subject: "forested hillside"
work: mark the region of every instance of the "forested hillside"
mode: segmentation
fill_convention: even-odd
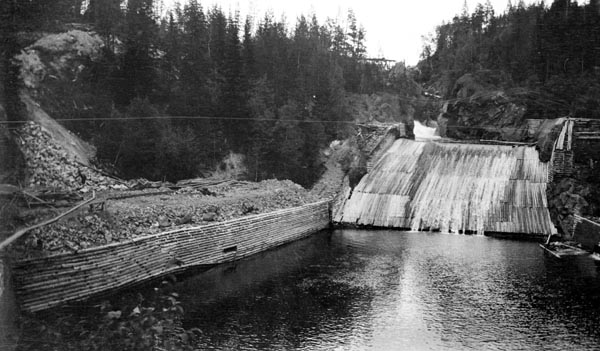
[[[249,177],[257,180],[274,177],[290,179],[308,186],[318,177],[320,164],[319,149],[335,138],[343,137],[350,133],[347,93],[370,93],[396,86],[389,83],[388,68],[377,62],[366,60],[365,33],[351,10],[341,23],[335,20],[319,23],[315,15],[294,19],[293,25],[270,14],[260,18],[241,18],[238,13],[225,13],[220,7],[204,8],[200,2],[193,0],[168,11],[161,11],[162,2],[150,0],[60,0],[3,2],[3,76],[3,95],[11,119],[19,119],[18,86],[18,70],[10,63],[15,54],[38,39],[42,32],[63,32],[70,29],[81,29],[98,33],[103,43],[99,57],[80,63],[64,77],[54,78],[49,73],[35,93],[37,99],[49,114],[99,148],[97,158],[122,177],[175,180],[193,177],[213,168],[230,152],[245,154]]]
[[[454,17],[450,22],[439,25],[434,36],[426,41],[419,66],[421,80],[435,87],[447,98],[461,98],[468,94],[456,94],[463,87],[456,83],[467,73],[480,77],[476,84],[501,89],[515,101],[526,106],[525,118],[552,118],[569,115],[575,117],[600,118],[600,1],[593,0],[583,4],[568,0],[556,0],[549,4],[543,2],[526,6],[522,1],[514,5],[509,0],[506,12],[496,13],[488,1],[485,5],[478,5],[470,15],[465,7],[461,15]]]
[[[515,5],[510,4],[504,13],[495,13],[489,2],[477,6],[470,15],[466,9],[451,21],[438,26],[435,35],[426,42],[419,65],[419,80],[441,96],[432,104],[443,110],[436,115],[432,114],[429,118],[437,120],[445,136],[458,139],[493,139],[532,142],[527,119],[550,119],[567,116],[588,119],[600,119],[600,1],[592,0],[582,4],[568,0],[555,0],[550,4],[542,3],[525,6],[522,1]],[[548,198],[552,213],[574,213],[574,208],[580,208],[583,214],[598,216],[600,206],[598,193],[600,176],[598,164],[600,158],[596,141],[594,137],[575,141],[574,174],[551,187]],[[549,161],[552,142],[540,142],[542,160]],[[581,132],[593,134],[594,128]]]

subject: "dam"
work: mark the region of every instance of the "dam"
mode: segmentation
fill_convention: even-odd
[[[457,233],[502,233],[534,235],[548,235],[556,231],[547,208],[546,191],[548,180],[548,163],[541,162],[535,147],[519,145],[472,144],[436,141],[418,141],[407,139],[398,139],[379,159],[372,169],[350,193],[333,220],[344,225],[350,225],[418,230],[432,230]]]
[[[295,208],[238,218],[229,221],[167,231],[122,242],[41,257],[12,261],[12,268],[16,296],[23,311],[34,312],[86,299],[110,290],[120,289],[198,266],[204,267],[237,260],[307,236],[327,227],[332,221],[348,225],[404,229],[416,231],[427,230],[458,233],[503,233],[520,236],[546,236],[556,231],[549,215],[546,194],[549,177],[549,163],[540,162],[538,152],[534,147],[491,144],[470,144],[423,138],[416,140],[401,138],[405,133],[400,129],[390,128],[378,134],[377,141],[370,144],[369,171],[353,189],[349,189],[334,212],[329,199]]]

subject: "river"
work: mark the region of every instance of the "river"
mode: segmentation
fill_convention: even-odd
[[[345,230],[318,233],[308,238],[236,263],[217,267],[181,281],[175,287],[186,309],[185,328],[199,327],[203,332],[197,348],[201,350],[429,350],[533,350],[600,349],[600,280],[595,262],[587,256],[558,259],[544,254],[537,243],[497,239],[488,237],[416,232]]]

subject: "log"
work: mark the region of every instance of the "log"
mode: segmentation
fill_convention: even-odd
[[[294,239],[299,239],[326,227],[328,222],[328,202],[320,202],[288,209],[234,219],[229,221],[190,228],[172,230],[120,243],[114,243],[100,247],[81,250],[75,253],[65,253],[49,257],[16,262],[13,268],[16,290],[25,311],[36,311],[56,306],[69,301],[77,301],[111,290],[133,285],[168,274],[183,271],[188,268],[209,265],[237,260],[261,251],[281,245]],[[173,257],[181,261],[180,265],[169,266],[168,263]],[[229,246],[237,246],[236,252],[222,252]]]
[[[52,204],[46,201],[41,199],[38,197],[23,190],[22,189],[21,193],[37,201],[38,201],[39,204],[46,205],[51,207],[55,207]]]
[[[96,198],[95,191],[91,198],[80,203],[72,208],[53,218],[37,224],[26,228],[21,229],[17,231],[10,237],[3,241],[0,245],[0,252],[11,243],[29,231],[58,221],[61,218],[73,212],[92,201]]]
[[[75,161],[76,163],[81,166],[87,168],[104,176],[108,178],[110,178],[120,183],[129,187],[127,182],[112,175],[104,171],[91,166],[87,165],[76,160]]]

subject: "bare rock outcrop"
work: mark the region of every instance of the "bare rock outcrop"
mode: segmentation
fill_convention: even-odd
[[[102,48],[103,43],[99,36],[91,33],[79,30],[72,30],[64,33],[52,34],[44,36],[28,47],[20,54],[15,57],[15,59],[21,67],[20,72],[20,76],[26,88],[33,89],[38,89],[44,80],[49,78],[53,79],[70,80],[76,79],[79,73],[83,70],[85,61],[89,59],[93,59],[98,57]]]
[[[513,95],[522,92],[507,88],[507,78],[500,73],[491,71],[482,71],[471,74],[466,74],[457,80],[452,93],[456,98],[448,102],[444,111],[438,119],[438,124],[442,126],[442,136],[464,140],[484,139],[510,141],[525,141],[528,137],[528,128],[525,115],[527,110],[525,104],[521,103]]]

